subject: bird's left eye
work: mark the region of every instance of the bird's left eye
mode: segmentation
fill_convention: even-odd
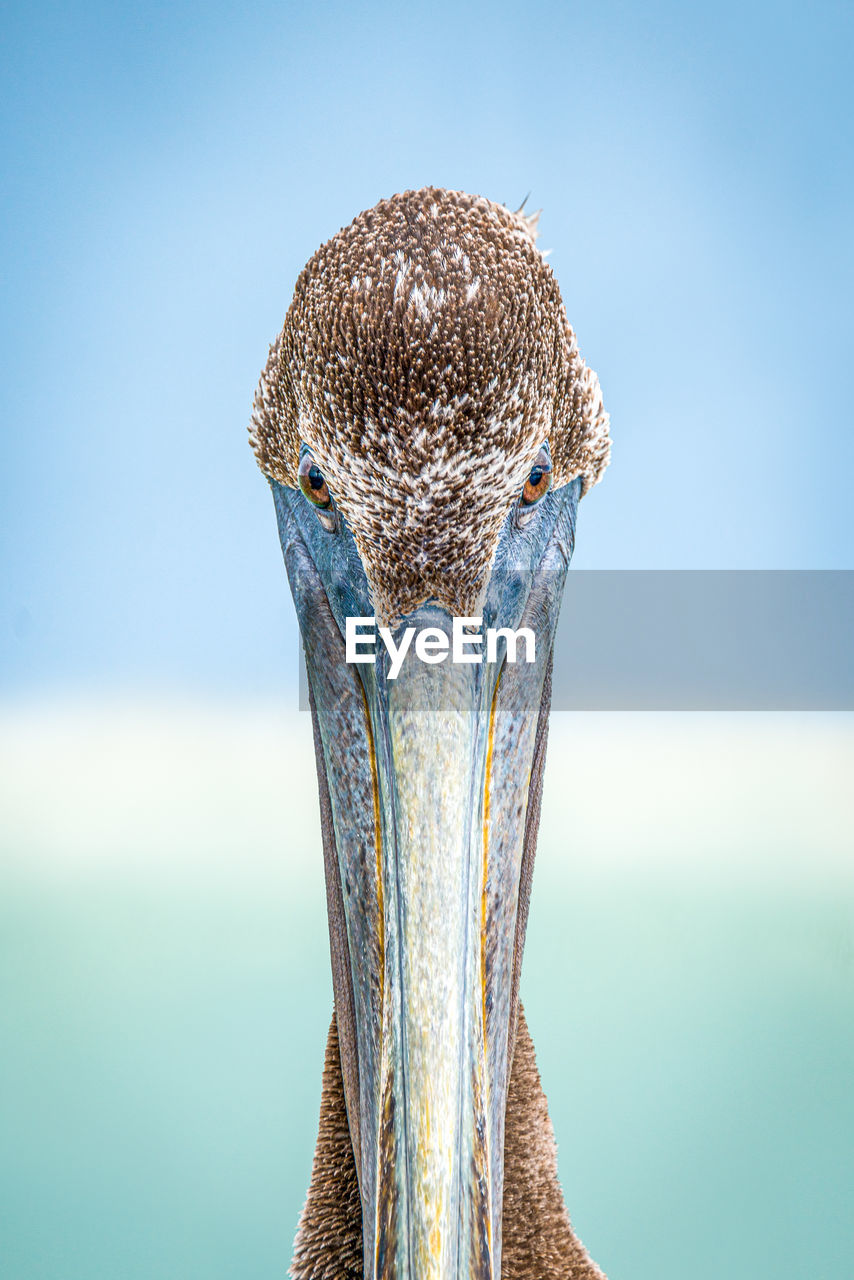
[[[552,475],[550,452],[546,443],[540,450],[532,466],[524,485],[520,499],[519,513],[523,522],[530,513],[530,509],[540,502],[551,487]]]

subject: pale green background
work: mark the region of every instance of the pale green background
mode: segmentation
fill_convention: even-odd
[[[2,1274],[16,1280],[178,1280],[282,1277],[306,1186],[317,1119],[322,1054],[331,996],[309,716],[284,710],[123,705],[8,714],[0,724],[1,976]],[[854,741],[850,716],[561,714],[554,717],[542,832],[522,989],[558,1136],[562,1177],[576,1228],[613,1280],[710,1280],[721,1275],[779,1280],[849,1280],[854,1259],[854,1022],[854,888],[850,786]]]

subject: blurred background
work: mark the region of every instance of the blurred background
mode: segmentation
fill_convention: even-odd
[[[303,264],[321,242],[383,195],[432,182],[544,210],[540,228],[585,357],[600,374],[615,438],[613,467],[581,507],[575,565],[590,569],[852,569],[851,507],[852,9],[846,4],[718,4],[713,10],[668,3],[395,5],[178,3],[6,5],[3,16],[0,556],[0,1275],[11,1280],[230,1280],[284,1276],[310,1169],[331,996],[310,722],[297,708],[297,635],[268,492],[245,441],[253,390]],[[611,1279],[847,1280],[854,1272],[854,801],[854,725],[850,714],[559,713],[554,718],[523,991],[559,1143],[561,1175],[576,1228]]]

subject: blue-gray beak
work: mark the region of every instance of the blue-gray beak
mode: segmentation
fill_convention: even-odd
[[[423,661],[411,645],[396,674],[387,648],[378,642],[375,662],[347,663],[345,653],[347,618],[373,616],[370,587],[351,533],[341,515],[323,525],[301,492],[272,482],[282,547],[305,646],[321,792],[335,998],[348,1116],[361,1193],[365,1278],[411,1280],[497,1280],[500,1275],[504,1122],[544,747],[553,636],[573,540],[579,481],[547,494],[535,521],[520,529],[513,510],[508,516],[478,611],[482,632],[528,628],[534,637],[534,661],[508,661],[506,638],[499,637],[494,662]],[[433,628],[453,648],[453,618],[435,602],[428,602],[389,628],[396,647],[408,628]]]

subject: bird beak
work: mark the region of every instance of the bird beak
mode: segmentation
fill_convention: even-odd
[[[498,1280],[500,1274],[504,1120],[516,1021],[518,980],[538,809],[553,632],[571,547],[577,492],[553,503],[552,519],[541,528],[535,573],[496,563],[483,603],[483,627],[529,627],[535,635],[535,661],[463,663],[428,664],[410,650],[394,679],[387,650],[378,647],[375,663],[354,665],[345,661],[346,617],[370,615],[364,572],[347,529],[323,541],[301,495],[273,483],[285,561],[303,633],[318,756],[336,1009],[348,1116],[362,1203],[365,1278],[369,1280]],[[438,629],[452,646],[452,618],[436,605],[425,605],[396,628],[396,643],[407,627]]]

